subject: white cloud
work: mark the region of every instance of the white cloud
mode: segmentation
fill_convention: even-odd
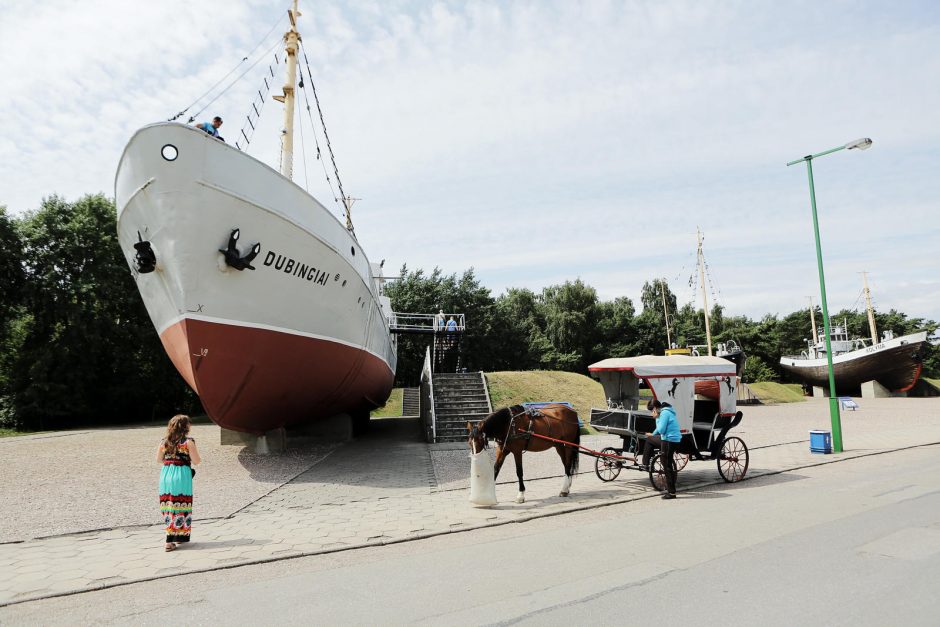
[[[729,314],[793,311],[818,287],[804,165],[786,168],[787,161],[867,134],[876,140],[872,151],[830,155],[815,163],[820,222],[832,308],[855,301],[861,270],[872,271],[879,307],[895,307],[912,315],[940,319],[935,249],[940,245],[940,220],[936,218],[940,91],[940,25],[936,8],[927,3],[855,4],[716,2],[500,2],[302,2],[300,25],[347,193],[363,198],[354,211],[359,237],[375,259],[457,273],[471,266],[496,293],[508,286],[540,287],[579,275],[607,298],[628,294],[636,300],[643,281],[660,275],[675,280],[695,245],[695,226],[703,227],[712,273]],[[130,10],[125,2],[2,4],[0,59],[6,75],[0,110],[6,132],[0,139],[0,201],[15,210],[35,208],[43,195],[111,191],[113,171],[123,145],[138,126],[171,116],[224,75],[253,47],[285,9],[269,2],[143,3]],[[227,138],[236,138],[267,60],[202,115],[223,114]],[[271,103],[250,152],[275,164],[280,116]],[[307,129],[303,138],[312,193],[333,205]],[[296,179],[304,181],[302,157],[297,154]]]

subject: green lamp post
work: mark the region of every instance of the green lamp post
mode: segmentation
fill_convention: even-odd
[[[813,178],[812,163],[813,159],[846,149],[866,150],[872,145],[872,140],[868,138],[862,138],[834,148],[789,162],[786,166],[791,166],[806,161],[808,175],[813,222],[819,278],[825,342],[829,384],[829,401],[834,453],[843,452],[841,425],[838,398],[836,394],[834,371],[833,371],[830,335],[830,323],[828,314],[827,301],[819,231]]]

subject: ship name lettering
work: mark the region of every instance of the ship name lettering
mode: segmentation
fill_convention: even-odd
[[[263,265],[296,277],[318,285],[327,285],[327,279],[331,276],[332,272],[327,270],[321,270],[311,265],[305,264],[285,255],[272,251],[268,251],[263,261]]]

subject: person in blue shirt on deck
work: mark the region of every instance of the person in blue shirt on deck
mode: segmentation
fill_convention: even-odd
[[[667,487],[667,491],[663,494],[662,499],[676,499],[676,479],[677,471],[675,470],[673,454],[682,437],[674,409],[667,403],[663,403],[656,399],[649,401],[647,408],[652,411],[656,421],[656,429],[647,436],[643,456],[643,467],[648,468],[654,448],[658,447],[661,453]]]
[[[217,116],[213,118],[212,122],[203,122],[195,126],[210,135],[219,139],[222,139],[218,132],[218,128],[220,128],[223,122],[221,117]]]

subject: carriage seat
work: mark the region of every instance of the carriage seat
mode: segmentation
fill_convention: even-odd
[[[720,430],[732,424],[736,418],[736,414],[727,414],[725,415],[712,416],[712,419],[706,420],[697,416],[698,420],[693,420],[693,429],[702,430]]]

